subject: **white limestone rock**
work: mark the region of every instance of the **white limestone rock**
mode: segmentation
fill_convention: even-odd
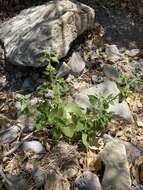
[[[47,62],[39,63],[39,60],[44,51],[48,48],[55,54],[60,58],[64,57],[68,52],[70,48],[70,44],[81,34],[85,31],[93,26],[95,17],[95,13],[93,9],[88,6],[78,2],[74,2],[69,0],[54,0],[45,4],[23,10],[20,14],[0,25],[0,41],[4,44],[6,55],[7,60],[13,64],[38,67],[48,64]]]

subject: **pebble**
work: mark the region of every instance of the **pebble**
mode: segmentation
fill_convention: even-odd
[[[102,190],[102,189],[99,179],[97,175],[89,171],[85,171],[82,175],[77,177],[75,181],[75,190]]]
[[[69,68],[70,67],[73,74],[79,74],[83,71],[85,67],[85,63],[83,59],[78,52],[73,52],[73,53],[68,63]]]
[[[38,141],[33,141],[35,140],[31,141],[27,141],[22,144],[22,149],[25,151],[31,150],[35,153],[38,154],[45,153],[45,149],[42,144]]]
[[[115,61],[119,60],[121,57],[121,55],[117,46],[116,45],[112,45],[106,44],[105,53],[107,57],[109,60],[114,62]]]
[[[138,49],[133,49],[128,51],[127,50],[127,55],[131,57],[133,57],[139,54],[140,52],[140,50]]]

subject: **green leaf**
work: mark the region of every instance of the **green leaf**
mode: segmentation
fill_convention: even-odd
[[[81,132],[85,130],[87,126],[86,125],[85,123],[78,121],[76,126],[75,127],[75,132]]]
[[[72,138],[74,135],[74,129],[71,127],[60,127],[61,130],[64,135],[70,138]]]
[[[88,95],[89,100],[92,105],[95,105],[97,103],[98,99],[98,97],[94,95]]]
[[[57,63],[59,63],[58,57],[54,56],[51,56],[51,61]]]
[[[57,140],[61,138],[62,138],[62,134],[61,131],[57,128],[53,128],[51,132],[52,136],[55,140]]]
[[[69,113],[73,113],[78,116],[79,115],[80,117],[81,113],[82,113],[80,108],[74,103],[67,103],[69,104],[65,105],[64,109],[66,114],[67,114],[67,117]]]

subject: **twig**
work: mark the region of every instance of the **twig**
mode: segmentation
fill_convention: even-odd
[[[19,147],[19,146],[23,143],[18,141],[14,147],[3,155],[2,157],[6,157],[14,153]]]

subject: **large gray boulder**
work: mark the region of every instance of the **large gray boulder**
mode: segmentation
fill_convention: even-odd
[[[0,40],[4,45],[6,53],[7,60],[13,64],[38,67],[47,64],[46,62],[42,63],[39,63],[39,60],[42,54],[47,48],[49,49],[60,58],[64,57],[68,52],[70,48],[70,44],[81,34],[85,31],[93,26],[95,17],[95,13],[93,9],[85,5],[78,2],[74,2],[69,0],[55,0],[39,6],[30,8],[22,11],[19,15],[0,25]]]

